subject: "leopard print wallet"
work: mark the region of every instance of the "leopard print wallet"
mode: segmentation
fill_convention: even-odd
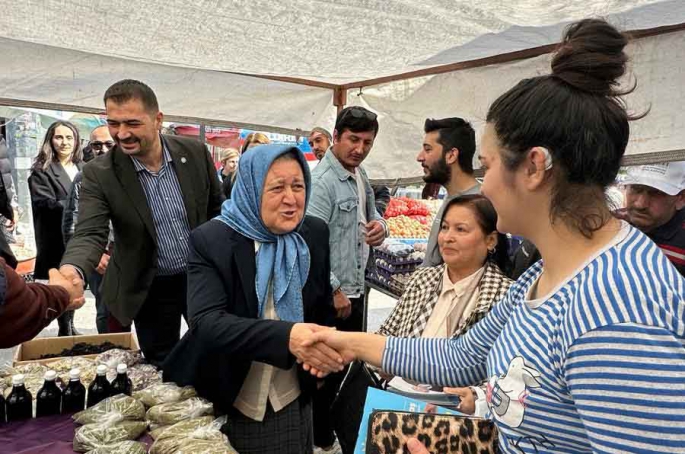
[[[498,439],[496,427],[492,421],[480,418],[449,415],[404,412],[398,411],[379,410],[372,412],[369,421],[369,428],[367,436],[366,454],[409,454],[406,444],[407,439],[416,438],[424,444],[430,454],[498,454]]]

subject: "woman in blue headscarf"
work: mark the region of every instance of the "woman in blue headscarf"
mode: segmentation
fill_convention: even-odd
[[[312,453],[311,392],[316,388],[316,380],[303,370],[299,363],[317,362],[327,372],[342,370],[342,360],[337,353],[322,344],[312,348],[302,348],[311,334],[333,323],[335,315],[331,296],[328,229],[324,222],[304,215],[309,198],[310,176],[305,157],[296,147],[263,144],[242,157],[231,199],[224,202],[221,215],[191,233],[188,266],[188,312],[190,329],[168,358],[164,368],[164,378],[183,385],[194,385],[200,395],[212,401],[217,412],[228,414],[228,422],[223,430],[236,450],[242,454],[257,453]]]

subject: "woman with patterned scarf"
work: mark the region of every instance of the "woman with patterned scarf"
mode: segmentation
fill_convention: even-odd
[[[506,238],[496,230],[497,213],[489,200],[480,194],[460,196],[451,201],[445,209],[438,239],[439,249],[445,264],[432,267],[419,268],[413,275],[397,305],[377,333],[385,336],[437,338],[458,337],[483,318],[504,295],[513,281],[506,277],[502,270],[506,260]],[[466,413],[474,413],[476,399],[484,400],[483,390],[475,388],[445,388],[446,392],[457,393],[461,399],[460,410]]]

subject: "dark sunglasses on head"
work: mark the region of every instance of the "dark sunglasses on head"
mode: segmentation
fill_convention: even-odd
[[[104,145],[108,150],[114,147],[115,143],[116,142],[110,141],[101,142],[99,141],[93,141],[95,142],[90,142],[90,147],[95,150],[102,150]]]
[[[366,109],[361,107],[352,107],[346,110],[340,120],[342,120],[348,116],[351,116],[358,119],[365,118],[370,121],[376,120],[377,114]]]

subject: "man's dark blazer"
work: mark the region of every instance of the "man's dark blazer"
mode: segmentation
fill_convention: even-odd
[[[188,304],[189,330],[168,357],[164,365],[164,380],[194,386],[200,395],[208,399],[224,412],[229,412],[253,361],[263,362],[284,369],[291,368],[296,359],[289,353],[289,338],[293,323],[259,319],[255,283],[256,267],[254,242],[235,231],[219,220],[212,220],[194,231],[191,236],[188,269]],[[304,322],[332,326],[335,319],[329,276],[330,266],[328,228],[324,222],[314,217],[307,217],[299,231],[309,248],[311,260],[308,279],[303,290]],[[299,367],[301,391],[307,395],[315,389],[315,379]]]
[[[60,163],[52,161],[46,170],[38,169],[33,169],[28,180],[31,197],[37,254],[34,276],[39,279],[47,279],[49,268],[58,268],[65,249],[62,233],[62,217],[67,198],[72,182],[69,176]],[[77,163],[77,167],[81,169],[82,163]]]
[[[114,251],[103,280],[101,290],[102,299],[110,311],[122,324],[127,325],[133,320],[147,297],[148,290],[157,272],[157,238],[151,212],[131,158],[116,147],[109,152],[91,161],[83,167],[83,181],[80,195],[78,220],[73,237],[68,244],[62,262],[80,268],[86,276],[90,276],[98,264],[108,242],[109,224],[111,219],[115,240]],[[161,136],[172,158],[172,165],[178,177],[191,230],[220,213],[221,201],[220,189],[215,169],[207,150],[201,143],[193,139],[175,136]]]

